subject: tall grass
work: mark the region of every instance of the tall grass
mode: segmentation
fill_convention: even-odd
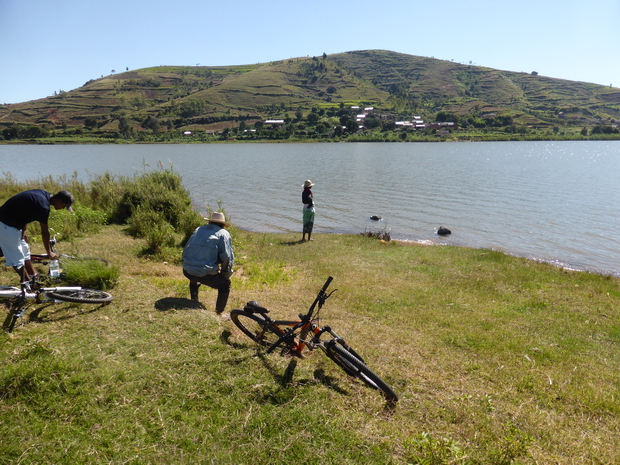
[[[120,269],[117,265],[111,264],[96,257],[92,258],[66,259],[62,258],[62,279],[64,283],[71,285],[78,285],[87,288],[93,289],[108,290],[114,288],[120,277]]]
[[[50,176],[35,180],[19,182],[8,172],[0,180],[0,203],[23,190],[38,188],[54,193],[60,190],[70,190],[76,200],[73,213],[52,210],[50,217],[50,226],[60,240],[70,240],[78,236],[98,231],[101,226],[107,223],[127,224],[133,236],[147,238],[147,246],[143,252],[151,255],[163,253],[167,248],[177,245],[187,239],[194,229],[204,223],[203,217],[194,210],[189,192],[182,186],[182,177],[171,168],[165,169],[160,165],[158,170],[138,174],[132,177],[114,176],[107,172],[94,178],[87,183],[79,181],[76,174],[69,178],[62,176],[55,179]],[[29,236],[35,238],[39,237],[38,224],[31,224],[28,230]]]

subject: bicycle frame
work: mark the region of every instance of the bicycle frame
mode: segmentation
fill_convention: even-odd
[[[330,326],[319,327],[315,321],[319,320],[310,320],[304,323],[303,321],[281,320],[273,320],[265,315],[269,322],[282,331],[282,337],[278,341],[268,348],[266,352],[270,353],[284,342],[287,342],[287,349],[292,352],[301,357],[304,349],[314,350],[318,348],[325,349],[324,342],[320,339],[323,334],[327,333],[331,335],[332,339],[336,339],[344,343],[344,340],[332,330]],[[284,326],[289,329],[283,331]],[[307,335],[313,335],[309,339]],[[286,340],[290,338],[290,342]]]
[[[14,298],[23,297],[26,299],[40,299],[40,295],[45,295],[50,292],[63,291],[78,291],[82,290],[82,286],[63,286],[45,287],[41,287],[33,291],[31,290],[23,290],[14,286],[0,286],[0,298]],[[50,301],[54,299],[46,299]]]
[[[22,316],[26,309],[25,304],[26,300],[34,300],[38,303],[53,302],[60,302],[60,300],[50,297],[47,293],[59,291],[81,291],[83,287],[77,286],[67,286],[45,287],[41,287],[33,291],[25,289],[21,289],[14,286],[0,286],[0,298],[17,299],[21,299],[20,310],[14,314],[18,317]]]
[[[302,358],[302,352],[306,347],[310,350],[314,350],[319,347],[326,352],[324,341],[321,341],[321,336],[326,333],[332,336],[330,340],[335,340],[347,347],[343,339],[328,326],[319,327],[319,323],[318,312],[322,307],[325,302],[337,289],[333,289],[328,295],[326,291],[333,279],[330,275],[306,314],[299,314],[300,320],[273,320],[265,313],[263,313],[264,318],[283,333],[280,339],[270,346],[266,352],[271,353],[279,346],[284,343],[289,351]],[[307,339],[308,334],[312,334],[313,338]],[[288,327],[288,330],[282,330],[282,327]]]

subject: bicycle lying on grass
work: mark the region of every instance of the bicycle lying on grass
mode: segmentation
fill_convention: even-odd
[[[248,302],[243,309],[235,309],[231,311],[230,316],[232,321],[242,332],[260,345],[267,348],[266,352],[271,353],[277,349],[281,350],[281,355],[291,355],[303,358],[304,349],[313,350],[320,349],[349,375],[359,379],[372,388],[381,391],[387,400],[391,402],[396,402],[398,397],[391,387],[376,374],[367,367],[362,357],[328,326],[319,327],[319,313],[323,305],[336,289],[329,293],[326,292],[333,278],[329,277],[306,314],[299,314],[300,320],[273,320],[268,316],[269,310],[261,306],[255,301]],[[329,336],[325,341],[320,339],[325,336]]]
[[[65,286],[37,287],[30,289],[29,283],[23,283],[21,287],[9,286],[0,286],[0,301],[4,301],[9,310],[7,317],[3,326],[11,333],[18,319],[23,317],[28,309],[31,303],[39,304],[63,302],[93,304],[107,304],[112,301],[113,296],[107,292],[84,288],[77,286]]]
[[[0,286],[0,302],[4,302],[9,312],[2,327],[11,333],[17,321],[24,316],[31,304],[45,304],[63,302],[104,305],[110,303],[113,298],[112,294],[103,291],[86,288],[79,286],[63,286],[55,285],[59,278],[37,275],[28,282],[21,283],[20,287],[14,286]],[[31,261],[48,264],[49,257],[45,254],[31,254]],[[54,237],[50,242],[53,250],[56,241]],[[62,257],[77,258],[68,255],[58,254]]]

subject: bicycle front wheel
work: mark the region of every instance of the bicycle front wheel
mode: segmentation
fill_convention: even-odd
[[[230,312],[231,320],[244,334],[263,347],[271,347],[283,335],[283,331],[271,323],[263,316],[259,314],[249,314],[241,309],[235,309]]]
[[[360,379],[367,385],[372,388],[381,391],[388,401],[394,402],[398,401],[398,397],[391,387],[369,368],[368,368],[364,362],[353,350],[346,347],[334,340],[326,344],[325,348],[327,356],[344,370],[349,375]]]
[[[97,290],[83,288],[80,290],[58,290],[48,293],[49,297],[58,300],[68,302],[76,303],[99,304],[103,304],[111,302],[114,296],[106,292]]]

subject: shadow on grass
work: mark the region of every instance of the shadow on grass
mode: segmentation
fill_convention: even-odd
[[[291,241],[285,242],[281,242],[282,245],[286,245],[290,246],[302,244],[308,241],[303,241],[300,239],[298,240]]]
[[[315,370],[313,379],[300,379],[295,381],[293,380],[298,361],[296,358],[291,359],[284,373],[282,373],[272,365],[268,357],[266,357],[264,352],[258,351],[256,355],[262,362],[265,367],[277,383],[283,388],[293,385],[310,385],[319,383],[341,394],[348,395],[348,391],[347,391],[338,385],[337,378],[326,376],[322,369]]]
[[[168,297],[156,301],[154,307],[159,311],[165,312],[171,310],[183,310],[202,309],[206,309],[200,302],[196,302],[186,298],[180,298]]]
[[[309,385],[314,385],[321,384],[338,393],[344,395],[350,394],[347,390],[342,388],[337,377],[327,376],[322,368],[318,368],[314,371],[312,379],[304,379],[294,380],[295,372],[299,359],[295,358],[291,358],[287,367],[283,373],[273,364],[265,352],[263,348],[257,349],[253,357],[257,357],[262,363],[279,387],[278,391],[286,390],[292,386]],[[224,330],[219,337],[222,343],[238,349],[244,349],[252,346],[244,343],[238,343],[231,340],[232,332],[228,330]],[[286,402],[280,395],[273,393],[264,395],[264,400],[277,404]],[[236,364],[240,360],[235,360]]]
[[[232,335],[231,331],[227,330],[224,330],[220,335],[220,341],[224,344],[236,349],[246,349],[250,347],[249,344],[245,343],[238,343],[231,340],[230,339],[231,335]]]
[[[99,304],[88,307],[88,310],[84,310],[81,303],[64,303],[53,302],[55,303],[40,304],[31,311],[26,311],[22,316],[15,319],[11,324],[16,327],[22,326],[30,322],[42,324],[41,323],[59,322],[71,319],[94,312],[109,304],[103,304]],[[9,328],[14,315],[9,314],[6,319],[3,325],[3,330],[13,330],[13,327]],[[56,315],[63,312],[68,308],[80,306],[80,311],[75,313],[60,315]],[[43,318],[40,314],[42,311],[54,306],[56,310],[46,313]]]

